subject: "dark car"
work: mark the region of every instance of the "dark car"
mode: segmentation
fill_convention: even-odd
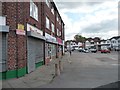
[[[96,53],[97,51],[97,49],[93,48],[92,48],[89,50],[93,53]]]
[[[80,52],[83,52],[83,48],[78,48],[79,53]]]

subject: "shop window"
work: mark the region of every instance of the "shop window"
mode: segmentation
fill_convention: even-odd
[[[37,20],[38,22],[38,8],[32,0],[30,0],[30,16]]]
[[[50,24],[48,17],[46,17],[46,28],[50,29],[50,25],[49,22]]]

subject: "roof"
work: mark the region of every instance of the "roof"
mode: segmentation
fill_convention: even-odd
[[[117,36],[110,38],[110,41],[112,39],[116,39],[116,40],[120,38],[120,36]]]

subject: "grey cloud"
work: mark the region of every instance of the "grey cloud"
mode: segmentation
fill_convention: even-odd
[[[112,20],[109,20],[103,21],[99,24],[93,24],[85,28],[83,28],[81,32],[90,33],[94,33],[107,32],[111,30],[118,30],[118,20],[116,19]]]
[[[88,6],[86,5],[92,6],[97,5],[102,3],[104,2],[82,2],[84,3],[80,2],[56,2],[59,9],[66,9],[64,8],[71,9],[75,8],[73,9],[84,6],[84,5]]]

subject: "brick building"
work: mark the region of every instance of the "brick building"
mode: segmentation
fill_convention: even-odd
[[[0,71],[0,79],[6,79],[20,77],[35,70],[38,67],[42,65],[47,64],[52,60],[59,57],[64,54],[64,23],[58,11],[54,2],[51,2],[47,0],[44,2],[34,2],[30,0],[30,2],[1,2],[0,5],[3,8],[1,9],[2,13],[0,15],[0,25],[0,49],[2,53],[0,53],[1,56],[0,61],[0,67],[2,68]]]

